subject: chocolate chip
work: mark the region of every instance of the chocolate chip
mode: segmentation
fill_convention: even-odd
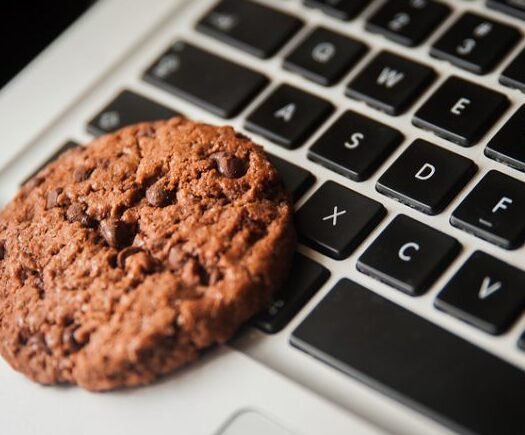
[[[89,178],[93,170],[93,169],[85,167],[86,166],[80,166],[74,170],[73,177],[76,182],[80,182],[84,181]]]
[[[247,169],[245,162],[243,160],[228,152],[217,152],[210,155],[210,159],[212,159],[216,164],[219,172],[223,175],[229,178],[238,178],[242,176],[246,173]]]
[[[176,270],[180,268],[183,264],[186,257],[186,253],[185,253],[180,245],[174,245],[170,250],[168,256],[168,265],[171,270]]]
[[[102,220],[100,224],[100,233],[110,247],[121,248],[131,244],[134,236],[134,225],[115,219]]]
[[[58,196],[62,193],[63,189],[61,188],[56,188],[56,189],[49,191],[47,195],[46,209],[50,209],[55,207],[56,205],[57,207],[58,200]]]
[[[156,185],[151,185],[146,192],[146,198],[149,204],[155,207],[162,207],[166,206],[169,202],[170,198],[170,194],[163,187]]]
[[[0,260],[2,260],[5,258],[6,252],[6,241],[4,240],[0,240]]]
[[[118,253],[117,258],[117,264],[120,268],[124,268],[125,266],[125,262],[127,258],[137,253],[142,251],[142,249],[138,247],[131,246],[125,248]]]
[[[86,208],[85,204],[78,203],[74,203],[68,207],[66,213],[66,217],[69,222],[79,222],[82,226],[87,227],[96,227],[96,220],[91,217],[85,212],[85,208]]]

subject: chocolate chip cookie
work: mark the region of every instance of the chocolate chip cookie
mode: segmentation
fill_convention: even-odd
[[[261,148],[229,127],[216,127],[176,118],[165,122],[139,124],[100,138],[88,145],[68,151],[30,180],[0,214],[0,353],[12,366],[32,379],[44,384],[73,383],[94,391],[145,384],[196,358],[202,349],[227,340],[243,322],[267,304],[273,291],[280,286],[287,273],[295,246],[295,234],[292,221],[293,208],[276,171],[269,162]]]

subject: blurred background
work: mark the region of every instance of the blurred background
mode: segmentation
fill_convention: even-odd
[[[96,1],[94,0],[13,0],[0,2],[0,89],[38,54],[43,50],[63,31]]]

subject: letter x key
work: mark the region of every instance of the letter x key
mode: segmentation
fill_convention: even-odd
[[[384,207],[380,204],[364,196],[350,190],[332,181],[328,181],[320,187],[298,211],[296,217],[297,226],[302,242],[335,259],[345,259],[355,248],[373,229],[386,214]]]
[[[334,206],[333,211],[333,213],[329,215],[322,218],[323,221],[327,221],[331,220],[332,221],[332,225],[335,227],[337,224],[338,217],[343,215],[346,214],[346,210],[344,210],[338,211],[338,206]]]

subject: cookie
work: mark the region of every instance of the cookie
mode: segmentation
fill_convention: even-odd
[[[229,127],[216,127],[174,117],[170,121],[139,124],[97,139],[87,146],[68,151],[30,180],[0,214],[0,354],[17,370],[42,384],[73,383],[94,391],[145,384],[195,359],[202,349],[229,339],[239,326],[266,305],[287,274],[296,240],[292,219],[293,207],[276,171],[269,162],[261,148]]]

